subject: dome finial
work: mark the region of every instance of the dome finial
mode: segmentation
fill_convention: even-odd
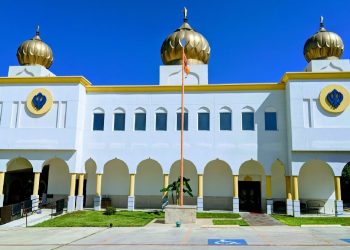
[[[187,22],[188,18],[187,17],[187,8],[185,7],[183,8],[184,22]]]
[[[322,16],[320,16],[320,31],[326,31],[326,29],[324,27],[324,17]]]
[[[40,34],[40,27],[41,26],[37,25],[36,34],[36,36],[39,36]]]

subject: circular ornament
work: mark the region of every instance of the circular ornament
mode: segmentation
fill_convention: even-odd
[[[34,90],[28,95],[26,103],[27,109],[33,114],[38,115],[42,115],[46,113],[51,109],[53,102],[53,98],[50,92],[46,89],[42,88],[39,88]]]
[[[323,88],[320,93],[319,97],[320,103],[323,109],[328,112],[333,113],[340,113],[344,111],[348,106],[350,101],[349,92],[343,86],[334,84],[332,84]]]

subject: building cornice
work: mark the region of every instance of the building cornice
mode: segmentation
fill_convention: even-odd
[[[0,77],[0,85],[7,85],[14,84],[19,85],[24,84],[22,85],[29,84],[80,84],[86,87],[93,85],[85,78],[81,76],[55,76],[53,77]]]
[[[295,80],[333,80],[346,79],[350,79],[350,72],[286,72],[282,78],[280,82],[280,83],[285,84],[290,81]]]

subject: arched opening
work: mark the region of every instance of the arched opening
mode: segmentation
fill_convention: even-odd
[[[273,206],[274,212],[283,213],[287,212],[286,211],[286,188],[285,173],[285,169],[283,164],[280,160],[276,160],[272,165],[271,170],[271,180],[272,192]]]
[[[111,201],[111,205],[118,208],[126,208],[127,204],[129,188],[129,171],[127,165],[121,160],[117,159],[113,159],[106,163],[104,167],[104,172],[102,178],[102,199],[108,199]]]
[[[300,170],[299,175],[299,197],[300,201],[301,213],[319,213],[334,214],[335,212],[334,202],[335,198],[334,181],[334,176],[333,172],[331,168],[326,162],[319,160],[310,160],[305,163]],[[315,205],[316,204],[319,208],[316,210],[314,209]]]
[[[348,162],[344,167],[342,172],[341,181],[341,196],[343,201],[344,211],[350,211],[350,171],[350,162]]]
[[[46,161],[44,165],[48,165],[48,185],[47,196],[48,198],[53,200],[54,201],[60,199],[66,199],[69,194],[70,188],[70,176],[69,169],[67,163],[63,160],[59,158],[53,158],[47,161]]]
[[[265,178],[264,169],[262,165],[258,162],[253,160],[245,161],[241,166],[239,170],[239,205],[240,211],[259,212],[261,211],[263,204],[262,199],[265,195],[265,190],[261,187],[265,187]]]
[[[163,186],[163,175],[161,166],[156,160],[148,159],[143,161],[138,165],[136,174],[135,179],[135,208],[161,208],[161,203],[162,194],[160,191]]]
[[[25,200],[29,200],[33,192],[33,186],[34,176],[32,166],[28,160],[24,158],[17,158],[10,161],[7,165],[7,171],[5,175],[4,190],[4,205],[12,204],[24,201]]]
[[[232,211],[233,207],[232,196],[233,185],[232,180],[232,171],[229,165],[225,162],[221,160],[213,160],[207,164],[204,170],[203,183],[203,210],[228,210]]]
[[[94,198],[96,194],[96,171],[97,167],[95,162],[91,159],[90,159],[85,162],[86,181],[87,179],[86,184],[86,207],[93,207],[94,205]]]
[[[192,190],[193,197],[191,197],[186,193],[185,192],[184,199],[184,204],[187,205],[196,205],[197,203],[196,196],[198,196],[198,184],[197,171],[195,166],[191,161],[185,160],[184,161],[184,177],[190,179],[189,184]],[[180,160],[174,163],[171,167],[169,175],[169,184],[170,184],[175,181],[177,181],[180,176]],[[169,204],[173,204],[171,196],[171,194],[169,194]],[[175,192],[174,195],[175,197]],[[176,199],[175,202],[176,204]]]

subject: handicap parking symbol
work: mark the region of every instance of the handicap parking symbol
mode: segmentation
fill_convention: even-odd
[[[243,239],[208,239],[208,245],[247,245],[247,242]]]
[[[341,240],[350,244],[350,239],[339,239]]]

